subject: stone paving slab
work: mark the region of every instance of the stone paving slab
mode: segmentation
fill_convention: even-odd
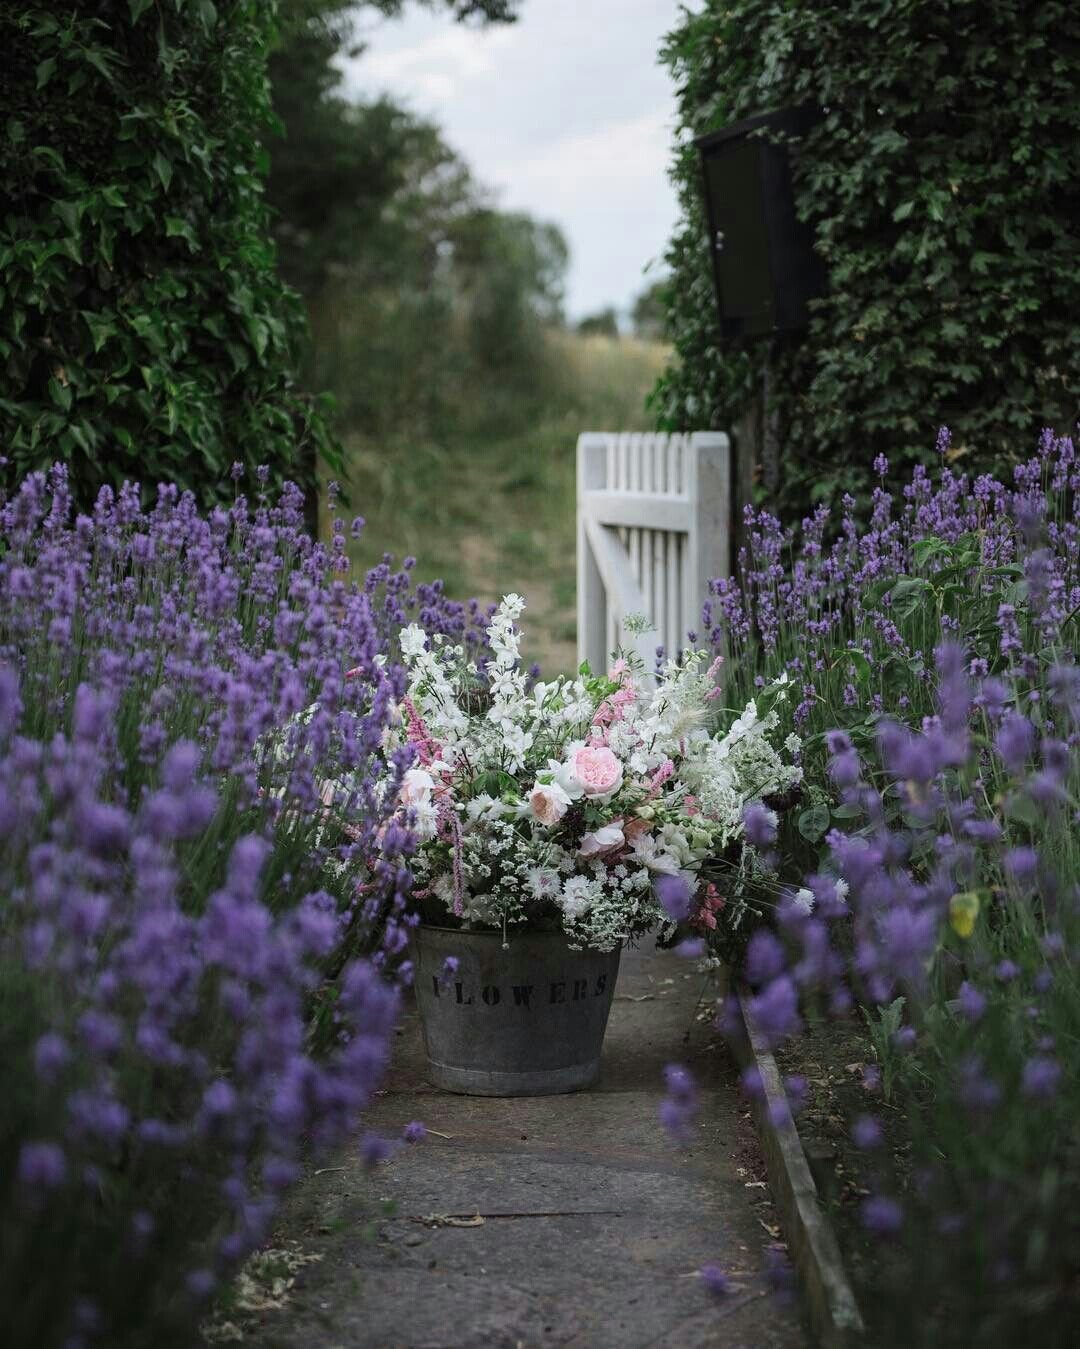
[[[764,1272],[764,1253],[778,1235],[749,1114],[736,1089],[738,1070],[709,1026],[694,1019],[701,982],[677,956],[648,949],[625,953],[605,1046],[602,1080],[588,1091],[558,1097],[472,1098],[438,1092],[424,1081],[422,1043],[414,1011],[405,1020],[388,1086],[368,1116],[368,1126],[394,1137],[408,1120],[419,1119],[440,1134],[399,1152],[373,1175],[365,1174],[352,1149],[321,1165],[344,1168],[307,1176],[291,1201],[279,1233],[322,1259],[302,1270],[288,1310],[269,1314],[252,1342],[274,1349],[469,1349],[473,1346],[644,1349],[648,1346],[794,1349],[807,1343],[797,1307],[772,1293]],[[702,1086],[702,1111],[691,1145],[675,1148],[657,1121],[665,1062],[687,1063]],[[710,1260],[719,1263],[732,1279],[733,1293],[721,1302],[710,1296],[695,1272]],[[485,1220],[473,1226],[431,1226],[424,1217],[476,1214]]]

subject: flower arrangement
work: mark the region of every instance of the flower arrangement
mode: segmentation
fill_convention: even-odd
[[[604,676],[583,666],[576,677],[531,684],[521,665],[517,621],[525,605],[521,597],[507,595],[487,628],[487,660],[470,659],[463,647],[410,623],[399,640],[408,680],[399,722],[387,740],[388,751],[410,745],[416,758],[400,783],[400,811],[418,840],[412,865],[422,916],[429,921],[478,928],[564,930],[571,946],[608,950],[658,924],[670,934],[681,921],[701,930],[715,924],[722,904],[712,873],[721,856],[745,849],[748,811],[769,817],[765,800],[789,791],[801,778],[798,738],[791,734],[779,749],[772,742],[786,680],[773,684],[726,725],[716,678],[722,663],[697,650],[666,663],[655,680],[629,658],[620,657]]]

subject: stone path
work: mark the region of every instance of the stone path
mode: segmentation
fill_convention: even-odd
[[[797,1306],[770,1291],[764,1254],[779,1236],[749,1115],[736,1090],[737,1070],[707,1023],[694,1021],[701,980],[678,957],[649,949],[625,953],[605,1046],[603,1077],[595,1089],[567,1096],[519,1099],[478,1099],[439,1093],[424,1081],[422,1046],[415,1012],[406,1018],[388,1087],[369,1116],[370,1126],[393,1137],[412,1118],[443,1134],[407,1148],[369,1177],[352,1154],[333,1159],[341,1169],[310,1176],[299,1186],[279,1232],[321,1259],[302,1269],[288,1309],[267,1314],[249,1342],[271,1349],[451,1349],[478,1346],[645,1349],[650,1346],[792,1349],[806,1344]],[[674,1059],[690,1066],[702,1088],[703,1106],[692,1144],[676,1149],[657,1122],[663,1064]],[[733,1292],[721,1301],[710,1295],[694,1272],[711,1260],[720,1264],[732,1279]],[[471,1226],[425,1225],[419,1218],[480,1213],[484,1221]]]

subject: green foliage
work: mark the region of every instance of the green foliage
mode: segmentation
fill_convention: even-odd
[[[609,337],[618,337],[619,333],[618,322],[616,312],[613,307],[609,307],[582,318],[577,325],[577,331],[583,335],[597,335]]]
[[[631,318],[635,335],[643,340],[656,341],[665,340],[667,333],[667,314],[670,279],[665,277],[654,281],[637,296],[631,310]]]
[[[452,325],[435,327],[431,344],[422,348],[421,296],[395,311],[393,295],[386,294],[386,318],[374,329],[362,312],[353,328],[343,301],[343,337],[331,384],[350,416],[342,432],[349,456],[350,487],[368,523],[349,553],[361,567],[376,565],[385,551],[416,555],[419,578],[442,577],[448,594],[496,600],[511,590],[529,597],[525,658],[541,662],[546,677],[576,669],[574,459],[576,436],[583,425],[648,428],[644,397],[662,369],[665,349],[628,339],[586,338],[552,326],[542,330],[543,343],[531,372],[524,371],[514,393],[476,364],[460,366],[466,378],[456,384],[449,375],[462,350],[449,342]],[[393,364],[391,342],[427,354],[424,368]],[[366,386],[375,373],[401,420],[381,420],[380,398]]]
[[[769,412],[779,420],[784,472],[773,506],[796,519],[809,501],[868,487],[873,454],[886,452],[897,470],[923,458],[938,424],[952,427],[954,455],[968,468],[1007,472],[1015,447],[1046,424],[1066,429],[1078,413],[1076,354],[1080,347],[1080,256],[1074,226],[1080,215],[1080,106],[1074,90],[1080,41],[1080,9],[1061,0],[1030,6],[1002,0],[897,5],[890,0],[856,0],[843,4],[776,4],[759,0],[709,0],[700,13],[685,12],[662,52],[679,90],[681,131],[673,167],[683,218],[670,246],[669,319],[677,359],[654,393],[653,407],[664,427],[733,426],[760,396],[761,347],[719,343],[697,155],[690,138],[752,114],[805,103],[822,107],[826,115],[796,149],[796,191],[799,214],[811,223],[830,275],[830,293],[816,304],[807,336],[776,342]]]
[[[903,1015],[906,998],[899,996],[886,1005],[862,1010],[874,1053],[882,1072],[882,1097],[887,1103],[892,1099],[894,1082],[902,1068],[904,1054],[897,1042],[897,1035],[904,1021]]]
[[[548,352],[543,330],[560,317],[568,247],[558,228],[523,215],[497,212],[433,127],[396,110],[404,170],[402,185],[370,222],[351,265],[336,269],[335,283],[310,300],[318,381],[335,390],[344,424],[373,437],[452,435],[482,427],[518,425],[541,405],[550,388]],[[376,116],[386,105],[357,110],[357,116]]]
[[[276,4],[250,0],[105,0],[101,3],[4,5],[0,10],[4,120],[0,128],[0,266],[4,275],[0,297],[0,429],[13,476],[62,457],[84,503],[102,482],[169,480],[208,499],[225,496],[231,462],[270,463],[274,479],[302,476],[310,445],[335,461],[322,404],[297,390],[292,372],[304,329],[300,302],[278,279],[262,183],[267,164],[259,137],[271,113],[264,61],[274,30]]]
[[[266,193],[274,215],[274,232],[283,276],[309,300],[314,300],[342,267],[347,268],[388,242],[378,229],[383,210],[415,179],[418,164],[430,164],[427,143],[438,132],[387,99],[354,103],[341,94],[341,59],[364,51],[357,39],[357,16],[372,10],[388,18],[399,16],[407,0],[279,0],[280,37],[268,60],[275,124],[263,138],[271,163]],[[516,7],[505,0],[427,0],[426,7],[448,11],[453,19],[510,23]]]

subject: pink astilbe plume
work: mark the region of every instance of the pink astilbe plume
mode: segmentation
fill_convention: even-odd
[[[413,745],[420,763],[426,767],[438,758],[439,747],[431,736],[426,724],[410,698],[406,697],[401,700],[407,723],[407,740]]]

